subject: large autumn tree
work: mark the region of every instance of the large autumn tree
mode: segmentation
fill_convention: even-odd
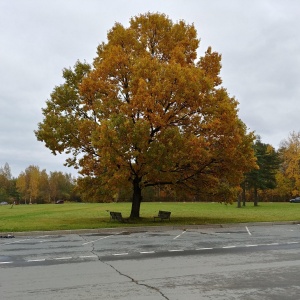
[[[65,69],[62,74],[66,82],[55,88],[43,111],[44,119],[39,125],[36,135],[54,154],[64,152],[71,155],[66,164],[79,168],[82,175],[92,177],[102,188],[118,190],[121,186],[131,184],[133,192],[131,218],[139,217],[142,198],[142,188],[149,186],[178,185],[196,182],[195,178],[205,180],[223,177],[229,178],[237,184],[241,181],[242,174],[255,164],[251,146],[253,139],[252,133],[247,134],[245,126],[237,114],[237,101],[229,96],[226,90],[221,85],[220,71],[221,67],[221,56],[209,47],[204,56],[197,60],[197,51],[199,44],[195,27],[182,21],[175,23],[162,13],[148,13],[131,18],[129,28],[118,23],[107,33],[107,42],[100,44],[92,66],[86,63],[77,62],[73,69]]]

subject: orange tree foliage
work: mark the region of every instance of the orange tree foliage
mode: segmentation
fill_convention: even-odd
[[[201,181],[216,181],[232,185],[240,183],[242,174],[255,165],[252,149],[253,134],[247,134],[245,126],[237,115],[237,101],[229,96],[226,90],[220,86],[221,56],[209,47],[204,56],[197,60],[197,51],[199,44],[194,26],[181,21],[175,23],[163,14],[154,14],[149,13],[131,18],[129,28],[118,23],[107,33],[107,42],[100,44],[92,66],[77,61],[73,69],[65,69],[63,73],[65,83],[55,88],[43,111],[44,119],[36,132],[36,137],[55,153],[64,151],[71,155],[66,164],[79,168],[82,175],[90,176],[104,189],[116,190],[121,187],[131,185],[133,192],[131,218],[139,217],[142,189],[147,186],[184,185],[188,188]]]
[[[295,197],[300,195],[300,132],[292,132],[286,140],[282,141],[280,147],[279,151],[282,162],[281,167],[281,180],[280,184],[283,185],[285,189],[289,189],[289,196]]]

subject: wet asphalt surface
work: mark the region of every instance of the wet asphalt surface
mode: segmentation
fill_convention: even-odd
[[[83,232],[55,234],[48,233],[23,235],[0,239],[0,299],[186,299],[300,299],[300,284],[298,279],[300,270],[300,225],[290,224],[266,226],[240,225],[227,227],[171,228],[145,228],[109,230],[96,232]]]

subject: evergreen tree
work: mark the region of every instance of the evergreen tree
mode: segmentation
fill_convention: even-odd
[[[258,206],[258,190],[274,189],[276,186],[276,174],[280,164],[279,157],[278,153],[275,150],[271,145],[262,143],[260,137],[258,136],[254,145],[255,156],[256,156],[258,168],[254,169],[250,172],[246,174],[245,183],[245,187],[253,189],[254,201],[254,206]]]

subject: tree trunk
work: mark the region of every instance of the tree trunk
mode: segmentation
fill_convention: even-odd
[[[133,192],[132,205],[130,217],[131,219],[140,217],[140,206],[142,199],[142,191],[140,185],[140,181],[142,180],[138,177],[135,177],[134,181],[133,182]]]
[[[258,191],[256,187],[254,187],[254,206],[258,206]]]
[[[246,186],[245,181],[242,186],[242,190],[243,188],[242,193],[242,199],[243,205],[245,208],[246,204]]]
[[[238,195],[237,203],[237,207],[240,208],[241,208],[241,194]]]

